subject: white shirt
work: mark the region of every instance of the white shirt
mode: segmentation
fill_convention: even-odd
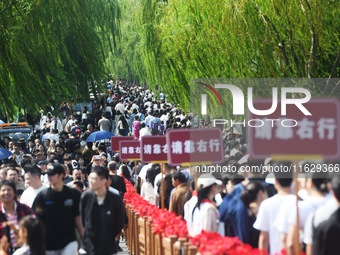
[[[154,182],[154,194],[157,196],[159,196],[158,191],[158,185],[157,187],[158,182],[162,179],[162,173],[160,173],[156,175]],[[163,175],[163,179],[165,177],[164,173]]]
[[[106,106],[105,109],[105,111],[110,113],[112,117],[112,107],[110,106]]]
[[[298,192],[298,196],[303,200],[307,200],[309,197],[308,191],[305,189],[300,189]]]
[[[48,186],[43,184],[40,188],[36,189],[35,189],[32,187],[28,187],[23,193],[20,199],[20,203],[22,203],[30,207],[31,208],[36,197],[38,193],[39,193],[43,190],[48,188]]]
[[[46,133],[42,136],[41,141],[43,142],[47,139],[48,139],[51,134],[52,133]]]
[[[303,242],[307,244],[312,245],[312,241],[313,227],[315,228],[321,223],[326,220],[328,220],[331,215],[339,208],[339,205],[335,198],[332,198],[322,205],[314,212],[309,214],[306,221],[304,229],[304,235]]]
[[[167,126],[168,116],[165,114],[163,114],[160,118],[161,122],[162,120],[166,129]]]
[[[13,255],[17,255],[30,254],[30,249],[28,245],[26,244],[23,245],[23,246],[16,250],[13,254]]]
[[[145,123],[147,127],[150,127],[151,123],[151,119],[154,117],[152,115],[148,115],[145,119]]]
[[[204,230],[210,232],[218,232],[219,220],[219,212],[217,208],[209,202],[205,202],[200,204],[200,209],[196,208],[193,215],[192,221],[191,228],[189,231],[189,236],[195,236],[199,234]]]
[[[131,107],[131,111],[134,111],[132,110],[137,109],[138,111],[139,107],[139,106],[134,103],[133,103]]]
[[[69,119],[66,125],[72,127],[76,120],[76,119],[71,120],[73,119]]]
[[[115,106],[115,110],[118,111],[119,111],[123,114],[125,110],[125,108],[124,104],[120,103],[119,103]]]
[[[299,211],[300,229],[304,230],[305,223],[309,214],[314,211],[320,206],[325,203],[328,199],[327,197],[311,197],[308,199],[303,201],[299,201],[298,205]],[[291,211],[288,220],[289,225],[295,225],[296,223],[296,206],[294,206]]]
[[[217,206],[220,206],[222,204],[223,200],[223,199],[220,193],[217,193],[215,196],[215,201]]]
[[[61,122],[58,118],[57,120],[57,127],[58,133],[62,131],[63,131],[63,127]],[[51,129],[55,129],[55,120],[52,121],[50,127],[51,125]]]
[[[184,220],[185,220],[187,224],[188,232],[191,231],[192,227],[192,214],[193,210],[197,203],[198,197],[193,195],[184,205]]]
[[[156,196],[154,194],[154,190],[152,184],[149,182],[145,182],[142,184],[141,191],[141,197],[143,198],[151,204],[155,205],[156,203]]]
[[[289,198],[289,196],[281,195],[274,195],[274,196],[263,201],[260,206],[258,213],[257,218],[253,226],[256,229],[260,231],[265,231],[269,233],[269,238],[270,254],[272,255],[280,253],[281,250],[280,245],[280,233],[274,224],[276,218],[278,214],[279,209],[281,205],[285,200]]]
[[[274,223],[276,229],[281,233],[288,234],[289,228],[289,226],[288,219],[292,210],[296,204],[296,196],[294,195],[289,195],[285,201],[280,205],[277,216],[276,217]]]
[[[152,103],[152,102],[149,101],[144,103],[144,107],[151,107]]]
[[[43,115],[40,120],[40,126],[39,124],[40,130],[44,129],[44,124],[45,124],[47,120],[47,116]]]
[[[141,140],[141,137],[148,135],[152,135],[151,134],[148,127],[143,127],[145,128],[140,129],[139,134],[139,140]]]
[[[41,180],[44,185],[49,186],[50,184],[49,180],[48,179],[48,175],[46,174],[42,175],[44,174],[41,175]]]
[[[86,113],[82,113],[82,117],[81,118],[82,120],[86,120],[87,118],[87,114]]]

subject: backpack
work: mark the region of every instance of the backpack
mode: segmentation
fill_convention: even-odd
[[[158,135],[159,133],[159,122],[160,122],[158,118],[153,118],[151,121],[151,134],[154,135]]]
[[[160,126],[160,134],[163,135],[164,135],[165,127],[164,123],[163,125],[162,123]]]

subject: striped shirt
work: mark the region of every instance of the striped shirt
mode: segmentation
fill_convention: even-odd
[[[14,212],[13,214],[9,214],[5,209],[3,204],[1,202],[0,205],[0,209],[1,207],[0,214],[0,224],[1,226],[3,222],[9,221],[13,222],[15,226],[18,226],[18,222],[25,216],[34,214],[33,210],[27,206],[23,204],[22,204],[15,200],[14,203]],[[12,248],[16,248],[17,246],[17,239],[14,231],[9,229],[9,227],[4,227],[6,228],[0,228],[0,238],[7,233],[9,233]]]
[[[13,214],[8,214],[10,213],[5,212],[5,215],[8,221],[13,223],[17,228],[18,224],[17,217],[16,209]],[[18,246],[17,239],[15,232],[13,229],[10,229],[10,237],[12,246],[16,248]],[[4,212],[4,207],[3,210]]]

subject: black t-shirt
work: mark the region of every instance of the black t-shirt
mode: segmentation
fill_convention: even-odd
[[[123,177],[116,175],[111,175],[111,181],[112,179],[111,187],[115,188],[116,189],[122,194],[124,194],[126,192],[126,188],[125,183]]]
[[[37,215],[45,223],[46,241],[46,250],[58,250],[64,248],[69,243],[76,240],[75,227],[75,217],[79,216],[80,193],[76,190],[68,187],[64,185],[62,191],[58,192],[50,188],[41,191],[37,196],[32,207]]]

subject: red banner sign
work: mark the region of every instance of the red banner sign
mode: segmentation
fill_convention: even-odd
[[[168,147],[166,143],[166,137],[164,136],[143,136],[141,139],[141,161],[144,163],[154,162],[161,163],[167,162],[167,159]]]
[[[120,141],[133,140],[133,137],[131,136],[114,136],[112,137],[111,138],[111,150],[112,152],[116,151],[116,152],[120,150],[119,145],[119,143]]]
[[[223,145],[223,141],[220,129],[216,128],[205,128],[201,129],[176,129],[170,130],[167,134],[167,142],[169,149],[168,155],[169,165],[181,165],[196,164],[194,165],[215,163],[215,164],[223,162],[224,158]]]
[[[254,158],[264,158],[276,155],[296,155],[305,156],[316,155],[324,158],[335,159],[340,157],[340,104],[338,100],[334,99],[314,99],[302,105],[312,114],[307,116],[298,108],[294,105],[288,104],[285,117],[281,113],[281,107],[279,107],[271,114],[267,116],[261,116],[250,114],[246,123],[248,130],[248,143],[250,156]],[[272,100],[254,100],[254,109],[270,109],[272,105]]]
[[[120,156],[121,160],[139,160],[141,153],[140,155],[141,150],[140,145],[140,141],[135,140],[131,141],[127,141],[127,140],[125,141],[121,141],[119,142],[119,146]]]

